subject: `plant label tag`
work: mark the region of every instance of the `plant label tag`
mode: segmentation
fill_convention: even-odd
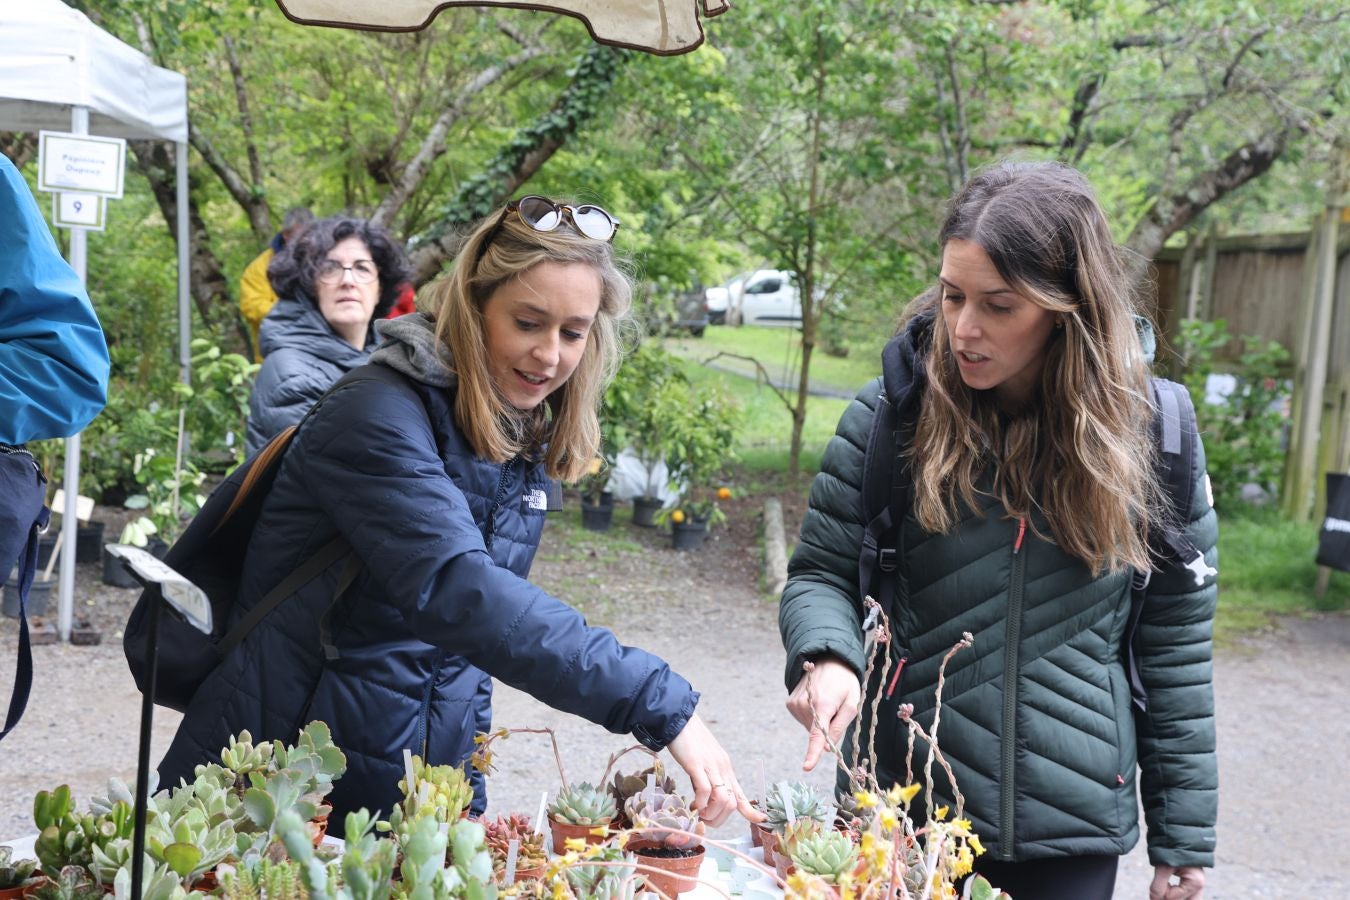
[[[156,583],[166,603],[180,614],[191,625],[204,634],[212,634],[212,609],[209,599],[205,593],[159,559],[143,549],[125,544],[108,544],[107,549],[111,555],[124,560],[134,574],[145,584]]]
[[[533,489],[527,496],[527,502],[530,509],[536,510],[547,511],[548,507],[548,500],[547,493],[540,489]]]
[[[82,522],[88,522],[92,515],[95,503],[93,499],[77,494],[76,501],[76,518]],[[64,514],[66,501],[64,489],[57,489],[52,500],[51,509],[58,514]]]

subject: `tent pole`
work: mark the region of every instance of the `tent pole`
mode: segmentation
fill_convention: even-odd
[[[188,202],[188,144],[185,140],[176,143],[176,214],[178,266],[178,298],[180,370],[180,381],[184,384],[191,384],[191,354],[190,347],[191,325],[190,298],[190,260]]]
[[[68,642],[72,628],[77,529],[77,507],[80,467],[81,437],[78,433],[67,438],[65,442],[64,507],[62,514],[62,533],[60,563],[58,628],[61,641]],[[87,261],[87,229],[71,228],[70,251],[70,265],[82,283],[86,283]],[[88,134],[89,111],[86,107],[72,106],[71,132],[80,135]]]

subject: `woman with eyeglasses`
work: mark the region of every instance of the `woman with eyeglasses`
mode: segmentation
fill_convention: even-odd
[[[279,299],[261,325],[259,343],[264,359],[251,396],[246,442],[246,454],[253,455],[278,433],[299,422],[314,403],[343,375],[366,362],[377,341],[372,322],[390,312],[407,277],[409,268],[403,251],[385,229],[363,220],[338,216],[316,221],[291,241],[268,267],[268,276]]]
[[[236,617],[249,612],[270,589],[336,541],[351,549],[267,615],[200,687],[160,768],[161,784],[192,777],[194,766],[214,759],[232,734],[247,728],[255,739],[292,739],[309,720],[324,720],[347,757],[347,770],[330,795],[335,823],[360,806],[387,814],[398,798],[405,750],[436,764],[461,764],[474,751],[474,734],[491,730],[491,676],[616,733],[629,733],[654,752],[666,748],[688,775],[704,820],[719,825],[734,809],[756,819],[727,756],[697,714],[698,692],[656,655],[621,644],[609,630],[588,626],[581,613],[526,581],[544,524],[551,480],[574,481],[586,472],[599,444],[597,405],[620,360],[620,330],[630,310],[632,288],[610,245],[619,222],[605,210],[528,196],[488,218],[467,237],[452,272],[433,289],[432,313],[415,313],[378,324],[383,341],[368,364],[342,379],[301,425],[282,462],[248,549]],[[487,800],[482,775],[474,771],[473,813],[483,813]]]
[[[1214,857],[1217,796],[1211,638],[1216,596],[1216,522],[1201,445],[1184,387],[1150,377],[1153,332],[1139,317],[1103,210],[1082,174],[1056,163],[1003,163],[976,174],[952,201],[939,235],[940,267],[880,356],[883,375],[865,387],[845,412],[822,460],[779,607],[790,713],[809,731],[804,766],[814,767],[828,738],[874,734],[871,763],[882,786],[925,781],[926,746],[911,736],[904,714],[937,739],[949,768],[932,767],[935,806],[949,804],[970,822],[986,850],[973,867],[1017,900],[1105,900],[1113,895],[1119,858],[1140,840],[1139,806],[1143,805],[1154,900],[1198,900]],[[878,485],[863,454],[877,421],[877,453],[896,467]],[[865,595],[884,603],[890,634],[866,631]],[[945,659],[964,633],[974,642],[949,658],[940,713],[935,700]],[[868,678],[868,647],[882,652]]]

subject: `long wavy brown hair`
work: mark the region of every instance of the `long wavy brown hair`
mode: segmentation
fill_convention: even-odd
[[[1135,323],[1135,304],[1102,209],[1081,173],[1054,163],[1000,163],[974,176],[954,198],[939,236],[942,248],[955,238],[980,245],[1009,287],[1062,320],[1049,339],[1037,394],[1026,408],[1011,416],[997,405],[992,391],[970,390],[961,379],[941,312],[942,288],[931,288],[913,302],[905,318],[932,311],[934,322],[930,348],[924,363],[929,387],[913,440],[915,510],[919,523],[930,532],[947,533],[959,518],[961,506],[978,510],[977,493],[993,494],[1007,515],[1035,524],[1034,512],[1043,515],[1051,539],[1097,574],[1130,566],[1148,570],[1147,529],[1161,507],[1148,425],[1153,415],[1149,374]]]
[[[500,463],[521,454],[541,453],[548,476],[574,482],[584,475],[599,449],[601,437],[597,413],[604,391],[618,370],[632,301],[632,281],[609,243],[586,237],[567,225],[546,233],[534,231],[516,215],[500,210],[484,219],[465,239],[452,272],[434,286],[429,303],[437,322],[437,338],[449,349],[458,381],[454,405],[456,424],[479,456]],[[535,409],[523,414],[506,403],[489,373],[482,309],[498,287],[544,262],[588,264],[601,277],[600,305],[580,361],[570,378]]]

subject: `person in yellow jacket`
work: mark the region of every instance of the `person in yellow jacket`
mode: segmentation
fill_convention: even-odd
[[[286,211],[283,219],[281,231],[272,238],[268,245],[244,270],[240,285],[240,306],[241,312],[250,329],[255,361],[262,362],[259,340],[260,325],[278,299],[267,276],[267,269],[274,255],[310,223],[314,221],[314,215],[308,208],[296,207]]]

